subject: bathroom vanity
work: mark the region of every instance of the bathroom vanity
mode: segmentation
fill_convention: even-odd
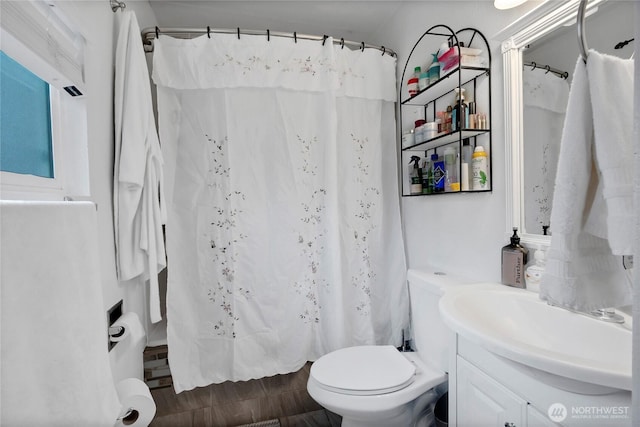
[[[449,425],[517,427],[528,426],[631,426],[631,319],[626,317],[627,325],[607,323],[556,307],[549,306],[533,293],[496,284],[478,284],[444,297],[439,306],[445,323],[451,328],[449,370]]]

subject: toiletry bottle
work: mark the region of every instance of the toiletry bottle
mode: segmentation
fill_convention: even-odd
[[[426,194],[433,194],[435,191],[435,187],[433,171],[433,163],[432,156],[429,156],[428,168],[427,173],[427,187]]]
[[[402,134],[402,148],[407,148],[415,144],[415,138],[414,129],[411,129]]]
[[[414,96],[418,93],[418,89],[419,77],[421,71],[421,67],[415,67],[414,69],[414,73],[409,79],[407,83],[409,97]]]
[[[440,76],[440,63],[439,63],[437,58],[438,54],[432,54],[433,58],[432,63],[429,68],[428,71],[429,84],[432,84],[439,80]]]
[[[449,192],[460,191],[460,185],[458,179],[457,152],[457,150],[453,147],[450,146],[444,149],[445,175],[445,191]]]
[[[539,292],[539,287],[541,279],[545,269],[546,260],[545,253],[539,246],[534,253],[534,264],[526,268],[525,277],[526,289],[535,292]]]
[[[520,239],[517,233],[517,227],[514,227],[510,243],[502,248],[502,283],[506,285],[521,288],[525,288],[524,273],[524,269],[528,259],[528,250],[520,245]]]
[[[471,166],[473,151],[473,146],[470,145],[470,139],[464,139],[463,142],[461,160],[462,161],[461,168],[461,173],[460,182],[462,191],[468,191],[472,186],[471,180],[472,176],[471,171]]]
[[[479,126],[477,126],[476,113],[476,103],[474,102],[469,102],[469,109],[468,107],[469,115],[469,119],[468,128],[471,129],[475,129]]]
[[[426,156],[423,163],[422,172],[422,194],[431,194],[433,191],[433,180],[431,162],[430,157]]]
[[[452,120],[452,125],[454,126],[454,130],[462,129],[465,128],[465,119],[467,112],[467,105],[465,102],[465,88],[456,88],[456,101],[452,108],[454,114],[454,118]]]
[[[434,154],[431,156],[433,171],[433,177],[434,193],[439,193],[444,192],[445,182],[445,171],[444,160],[439,157],[438,154]]]
[[[428,70],[427,70],[420,72],[419,77],[418,86],[418,90],[421,91],[425,89],[429,86],[429,77]]]
[[[450,132],[453,130],[452,123],[452,107],[447,105],[447,109],[445,113],[446,120],[445,125],[445,132]]]
[[[475,147],[474,152],[472,158],[472,190],[476,191],[479,190],[484,190],[489,188],[488,176],[487,171],[487,155],[483,147],[479,145]]]
[[[413,164],[413,168],[411,168],[409,172],[410,186],[410,195],[422,194],[422,176],[421,171],[419,167],[419,163],[420,157],[416,156],[412,156],[409,164]]]

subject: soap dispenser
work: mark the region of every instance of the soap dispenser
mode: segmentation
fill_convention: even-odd
[[[534,253],[534,264],[533,264],[527,268],[525,273],[526,289],[535,292],[539,292],[539,287],[543,273],[544,273],[546,260],[545,253],[539,246]]]
[[[524,289],[526,287],[524,277],[525,273],[524,269],[528,261],[528,250],[520,244],[520,238],[517,234],[517,227],[513,227],[513,234],[510,239],[510,243],[502,248],[502,283],[506,285]]]

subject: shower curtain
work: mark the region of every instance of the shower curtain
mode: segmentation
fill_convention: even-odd
[[[524,169],[524,193],[531,196],[525,198],[525,231],[532,234],[543,234],[542,226],[550,224],[550,218],[557,165],[563,128],[569,93],[569,85],[566,80],[552,73],[547,73],[542,69],[533,69],[525,68],[523,75],[523,106],[524,132],[523,157],[528,164]]]
[[[159,131],[164,156],[168,215],[167,224],[168,284],[167,307],[169,359],[176,392],[228,380],[245,380],[296,371],[307,362],[335,349],[360,344],[400,344],[402,330],[408,323],[408,299],[405,277],[405,258],[400,223],[395,143],[395,59],[376,50],[353,51],[333,45],[330,37],[326,42],[305,40],[214,34],[188,41],[161,36],[155,42],[153,78],[158,88]]]

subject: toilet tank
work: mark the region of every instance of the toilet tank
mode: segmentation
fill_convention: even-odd
[[[451,333],[442,320],[439,309],[439,301],[444,293],[459,286],[470,284],[470,280],[434,270],[419,270],[409,269],[407,276],[409,285],[413,347],[423,361],[433,367],[448,373],[448,350]]]

